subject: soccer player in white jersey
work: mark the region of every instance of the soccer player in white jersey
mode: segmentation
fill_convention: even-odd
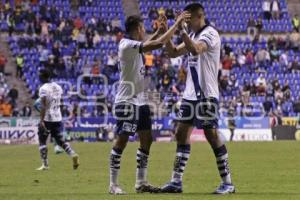
[[[64,149],[67,154],[72,157],[73,169],[77,169],[79,165],[79,157],[71,147],[69,143],[65,142],[63,138],[62,131],[63,125],[62,120],[61,107],[60,109],[63,91],[61,87],[56,83],[50,81],[51,74],[50,70],[42,69],[39,75],[40,80],[43,84],[39,90],[39,98],[41,99],[40,114],[40,120],[38,133],[39,139],[39,149],[42,162],[42,166],[36,170],[48,170],[49,168],[48,160],[47,156],[48,152],[47,145],[47,139],[50,133],[55,140],[57,144]]]
[[[142,19],[138,16],[129,16],[126,20],[125,25],[127,36],[120,41],[119,46],[118,53],[120,64],[120,81],[116,97],[115,96],[114,115],[117,120],[116,131],[117,137],[112,149],[110,157],[110,180],[109,193],[112,194],[126,194],[125,193],[118,184],[118,176],[122,153],[126,146],[129,136],[135,134],[137,131],[140,141],[140,146],[137,152],[137,158],[136,181],[135,188],[137,193],[150,192],[154,192],[158,189],[147,183],[147,166],[150,149],[152,143],[151,122],[151,115],[149,105],[147,105],[147,99],[144,98],[144,92],[147,88],[146,77],[146,71],[144,63],[143,54],[145,52],[161,48],[166,42],[170,40],[172,36],[181,22],[187,20],[191,16],[185,12],[180,15],[175,23],[171,28],[158,38],[159,31],[155,33],[151,38],[144,42],[145,29]],[[166,24],[162,24],[162,26],[166,26]]]
[[[228,154],[225,145],[221,140],[217,132],[218,124],[218,101],[219,97],[218,82],[218,68],[220,56],[221,41],[218,33],[216,29],[207,23],[203,6],[198,3],[191,3],[184,10],[191,14],[191,20],[187,24],[192,33],[188,34],[186,30],[186,24],[182,23],[180,32],[183,43],[176,47],[171,41],[167,43],[166,48],[170,57],[176,57],[188,54],[188,71],[185,90],[183,94],[183,99],[178,116],[178,125],[176,131],[177,148],[175,161],[171,181],[161,188],[160,192],[167,193],[182,193],[182,179],[184,171],[190,155],[190,137],[194,126],[200,129],[203,129],[206,137],[215,155],[220,176],[222,181],[220,186],[216,189],[215,194],[227,194],[235,192],[235,188],[232,183],[228,162]]]

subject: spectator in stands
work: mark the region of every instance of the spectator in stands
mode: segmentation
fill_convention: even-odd
[[[33,13],[31,8],[30,7],[26,13],[25,11],[25,18],[26,22],[25,27],[26,25],[25,31],[29,34],[35,33],[35,27],[34,25],[36,17],[34,13]]]
[[[32,111],[30,104],[27,102],[26,104],[22,109],[22,111],[21,116],[24,117],[31,117]]]
[[[24,59],[22,55],[20,54],[19,53],[16,57],[16,66],[17,64],[16,77],[20,79],[21,79],[23,75],[23,69],[22,71],[24,64]]]
[[[279,61],[280,54],[281,52],[277,49],[276,45],[275,47],[274,45],[270,51],[270,56],[272,61]]]
[[[82,30],[81,28],[79,35],[78,34],[77,40],[79,48],[86,48],[86,46],[87,40],[86,35],[83,28]]]
[[[17,90],[16,85],[13,85],[13,86],[10,90],[8,94],[8,98],[9,96],[11,100],[11,104],[13,105],[14,108],[16,106],[16,102],[18,98],[19,94],[18,89]]]
[[[267,117],[272,110],[273,110],[273,106],[272,99],[270,97],[266,97],[264,103],[263,104],[264,110],[266,114]]]
[[[285,80],[284,86],[283,86],[282,90],[284,97],[285,100],[289,100],[291,97],[291,92],[289,84],[289,80]]]
[[[228,77],[226,74],[225,76],[221,76],[220,79],[219,83],[220,81],[220,89],[223,91],[227,91],[228,83]]]
[[[261,75],[257,78],[256,82],[256,86],[258,95],[262,95],[261,96],[265,95],[266,91],[266,85],[267,87],[265,76],[264,78],[263,74],[259,74]]]
[[[8,26],[9,36],[11,37],[15,29],[16,24],[15,21],[14,17],[12,13],[12,10],[9,10],[8,15],[6,17],[6,22]]]
[[[150,52],[152,51],[150,51],[146,53],[145,56],[145,60],[146,74],[148,74],[151,67],[153,67],[154,63],[154,55]]]
[[[255,61],[258,63],[259,67],[263,67],[263,68],[267,66],[270,60],[270,55],[268,51],[264,48],[260,48],[256,54],[255,57]]]
[[[76,29],[80,30],[84,25],[83,21],[81,20],[80,16],[78,16],[73,20],[73,24]]]
[[[233,62],[232,58],[228,55],[225,55],[222,61],[222,75],[225,76],[225,75],[229,76],[230,72],[230,71],[232,68]]]
[[[167,8],[166,11],[166,17],[169,19],[174,19],[175,17],[174,13],[172,8]]]
[[[300,42],[300,33],[294,30],[293,30],[291,34],[288,36],[289,48],[291,48],[295,51],[298,51],[299,50]]]
[[[280,56],[279,58],[279,62],[281,66],[286,67],[287,67],[289,63],[288,58],[287,52],[285,51],[283,51]]]
[[[237,89],[239,84],[236,76],[234,75],[230,75],[228,82],[228,86],[230,91]]]
[[[241,67],[246,64],[246,58],[245,54],[240,50],[242,49],[238,49],[237,52],[236,59],[237,57],[237,66]]]
[[[98,31],[95,30],[94,32],[93,41],[93,45],[95,49],[97,47],[101,40],[101,38],[98,32]]]
[[[244,83],[244,85],[241,93],[243,97],[247,97],[246,98],[250,96],[250,92],[251,88],[249,81],[245,80]]]
[[[274,97],[276,102],[280,102],[278,101],[279,99],[281,104],[284,98],[283,92],[282,91],[280,87],[276,89],[274,93]]]
[[[161,6],[158,10],[158,14],[161,15],[165,15],[165,9],[162,7]]]
[[[247,32],[249,36],[252,36],[257,34],[257,31],[256,22],[253,17],[252,14],[248,20],[247,25]]]
[[[280,19],[281,12],[280,5],[278,0],[273,0],[271,4],[271,11],[273,19],[278,20]]]
[[[299,32],[300,22],[300,21],[299,17],[296,13],[292,19],[292,21],[293,29],[298,32]]]
[[[271,4],[270,0],[264,0],[262,4],[262,8],[264,17],[264,19],[270,20],[271,18]]]
[[[112,69],[113,72],[117,72],[118,70],[117,66],[118,58],[117,54],[112,51],[107,55],[107,66]]]
[[[121,31],[121,20],[117,17],[115,17],[112,21],[111,23],[112,31],[116,33],[120,31]]]
[[[7,60],[5,56],[4,57],[4,53],[3,55],[1,51],[0,53],[0,73],[6,74],[5,73],[5,66],[7,62]]]
[[[298,98],[295,102],[294,100],[293,107],[293,111],[298,114],[300,113],[300,97],[298,97]]]
[[[159,16],[157,9],[156,9],[152,7],[149,12],[149,18],[153,20],[158,18]]]
[[[11,104],[9,102],[7,98],[3,103],[0,104],[0,115],[2,115],[4,117],[11,117],[12,115],[13,108]]]
[[[255,62],[253,53],[251,49],[247,49],[246,54],[246,65],[250,66],[254,64],[254,62]]]
[[[300,68],[299,57],[297,56],[295,56],[293,60],[289,65],[288,70],[290,72],[295,72],[300,70]]]
[[[187,75],[187,72],[184,66],[182,65],[180,65],[179,70],[178,68],[177,76],[179,84],[185,84]]]
[[[256,35],[258,35],[262,32],[263,28],[263,22],[261,17],[260,16],[256,22],[257,33],[258,32]]]

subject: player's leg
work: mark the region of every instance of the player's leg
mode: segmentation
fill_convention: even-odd
[[[109,193],[117,195],[126,194],[121,188],[119,185],[118,180],[119,172],[121,163],[121,159],[123,151],[126,147],[128,140],[129,136],[134,134],[136,132],[137,128],[137,121],[135,120],[136,112],[136,106],[129,104],[124,103],[126,104],[119,104],[115,105],[114,110],[114,114],[117,121],[116,128],[116,134],[117,136],[112,148],[110,155],[110,178]]]
[[[54,149],[54,153],[56,154],[60,154],[64,152],[64,151],[56,142],[56,141],[52,136],[51,138],[53,143]]]
[[[77,169],[79,166],[79,158],[78,154],[74,151],[69,143],[64,141],[63,137],[62,132],[63,125],[62,122],[47,122],[45,123],[46,127],[51,131],[52,138],[53,137],[58,145],[63,148],[66,153],[71,157],[72,157],[73,165],[73,169]]]
[[[205,100],[204,105],[200,105],[200,110],[201,120],[197,121],[202,125],[200,125],[204,129],[204,133],[213,151],[216,158],[217,165],[222,182],[218,189],[213,193],[218,194],[226,194],[235,192],[235,188],[232,184],[231,176],[229,168],[228,159],[228,154],[227,149],[224,143],[219,136],[217,129],[218,127],[218,111],[219,105],[217,99],[213,98]]]
[[[42,166],[37,169],[38,170],[47,170],[49,169],[48,156],[47,139],[49,134],[48,134],[47,130],[46,130],[40,126],[38,128],[39,147],[40,156],[42,161]]]
[[[195,119],[194,111],[195,107],[194,102],[183,100],[180,109],[178,113],[178,123],[176,127],[175,133],[175,137],[177,142],[176,154],[174,164],[171,181],[161,188],[160,192],[165,193],[182,193],[182,180],[185,168],[189,158],[190,154],[191,147],[190,142],[190,137],[192,132],[194,119]]]
[[[126,194],[121,188],[119,185],[118,180],[119,172],[121,164],[121,160],[122,154],[128,142],[129,135],[125,134],[119,134],[121,135],[117,135],[117,137],[115,141],[112,149],[110,155],[110,178],[109,193],[112,194]]]
[[[138,150],[137,149],[136,161],[137,159],[136,179],[135,188],[137,193],[141,193],[148,192],[152,193],[154,192],[158,192],[159,188],[153,186],[148,183],[147,179],[148,159],[150,154],[150,150],[153,140],[151,128],[152,123],[151,118],[151,114],[149,106],[145,105],[139,107],[138,126],[138,133],[140,142],[140,146]]]
[[[175,135],[177,143],[176,153],[173,170],[172,174],[171,181],[161,188],[160,192],[165,193],[181,193],[182,191],[182,180],[187,163],[190,156],[191,146],[190,142],[190,138],[193,128],[193,127],[191,123],[185,123],[179,122],[175,132]]]

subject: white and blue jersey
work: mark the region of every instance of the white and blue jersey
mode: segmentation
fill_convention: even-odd
[[[202,93],[202,98],[214,98],[219,99],[218,78],[218,73],[220,60],[221,42],[218,32],[211,26],[207,25],[196,33],[190,33],[192,41],[202,41],[206,43],[208,47],[207,51],[201,54],[197,55],[193,55],[189,54],[188,59],[188,69],[186,82],[186,86],[185,90],[183,94],[183,99],[188,100],[199,100]]]
[[[218,101],[219,97],[218,80],[218,75],[220,59],[221,41],[218,32],[213,27],[206,25],[199,31],[195,33],[191,33],[190,36],[193,41],[197,42],[201,41],[206,43],[208,48],[207,51],[195,56],[190,53],[188,56],[188,65],[186,87],[183,95],[183,99],[178,116],[180,122],[192,124],[198,128],[210,129],[218,127],[218,113],[219,105]]]
[[[60,107],[61,103],[62,96],[63,92],[62,88],[57,83],[53,82],[49,83],[46,83],[41,86],[39,90],[39,98],[46,98],[46,111],[44,121],[49,122],[61,122],[62,120],[62,116]]]

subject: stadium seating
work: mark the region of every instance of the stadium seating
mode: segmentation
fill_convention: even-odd
[[[209,20],[215,23],[215,25],[220,31],[225,32],[245,32],[247,28],[247,23],[250,16],[254,16],[254,19],[258,19],[262,14],[262,0],[239,0],[235,1],[219,0],[200,0],[200,1],[206,9],[206,13]],[[287,5],[285,0],[279,0],[282,16],[280,20],[263,20],[263,31],[268,32],[282,32],[291,31],[292,27],[290,18],[287,12]],[[170,7],[176,10],[182,10],[189,3],[194,2],[192,1],[181,0],[175,1],[156,1],[140,0],[140,10],[143,15],[148,16],[149,11],[152,7],[158,9],[162,7],[165,9]],[[151,26],[152,24],[152,20],[148,18],[145,21],[146,28],[150,33],[152,30]]]

